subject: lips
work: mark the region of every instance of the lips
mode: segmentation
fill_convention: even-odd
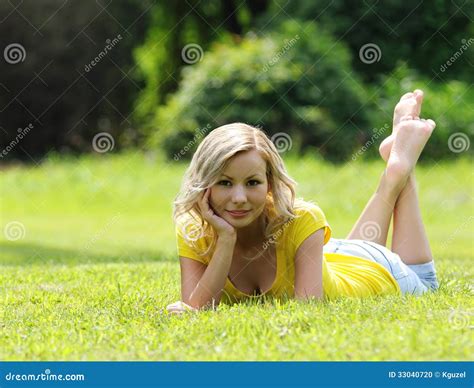
[[[240,216],[244,216],[250,212],[250,210],[246,210],[244,211],[240,210],[236,211],[231,211],[227,210],[227,212],[233,216],[239,217]]]

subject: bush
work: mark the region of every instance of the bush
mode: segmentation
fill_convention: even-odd
[[[351,70],[348,49],[312,23],[286,22],[279,30],[265,37],[248,36],[238,44],[215,44],[210,51],[205,53],[202,62],[185,68],[179,89],[163,106],[158,108],[153,123],[154,132],[150,139],[151,144],[164,147],[168,156],[181,155],[184,147],[193,149],[197,146],[196,131],[203,133],[202,129],[215,127],[232,122],[238,121],[260,126],[271,136],[282,131],[291,137],[294,151],[307,150],[311,146],[317,147],[322,156],[333,161],[346,160],[357,145],[366,139],[369,134],[366,112],[367,95],[356,75]],[[184,157],[190,157],[191,152],[186,152]]]
[[[461,48],[464,42],[474,35],[474,26],[472,17],[474,10],[474,2],[450,0],[424,1],[413,3],[407,1],[393,0],[378,1],[374,0],[323,0],[301,1],[276,0],[269,3],[269,8],[260,18],[259,26],[269,32],[288,18],[305,21],[315,21],[345,43],[352,54],[352,68],[366,81],[374,82],[380,74],[386,74],[393,71],[399,59],[408,61],[411,67],[428,77],[440,72],[440,67]],[[461,58],[452,65],[450,71],[442,74],[442,79],[472,81],[472,64],[474,60],[474,51],[472,47],[464,51]],[[370,43],[376,44],[380,49],[381,59],[375,63],[365,64],[359,57],[359,52],[364,45]]]

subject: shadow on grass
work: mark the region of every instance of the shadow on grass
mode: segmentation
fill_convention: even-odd
[[[173,255],[164,252],[154,251],[141,251],[134,249],[125,249],[121,252],[108,255],[91,251],[85,249],[81,250],[67,249],[50,246],[45,246],[38,244],[15,242],[0,242],[0,266],[9,266],[16,265],[20,266],[27,265],[69,265],[86,264],[109,263],[132,263],[155,262],[171,262],[176,260]]]

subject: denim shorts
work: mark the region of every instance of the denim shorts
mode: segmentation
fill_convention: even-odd
[[[421,295],[429,291],[436,291],[439,287],[433,260],[425,264],[409,265],[405,264],[398,255],[384,246],[372,242],[360,240],[334,239],[332,237],[324,247],[324,253],[336,253],[354,256],[376,262],[380,264],[389,271],[398,283],[403,294]]]

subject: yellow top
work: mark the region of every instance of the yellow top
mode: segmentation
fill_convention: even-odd
[[[393,276],[380,264],[363,258],[333,253],[324,253],[322,265],[324,298],[331,300],[341,296],[354,297],[362,297],[385,294],[400,294],[400,288]],[[320,206],[307,202],[305,207],[295,210],[296,218],[287,222],[274,236],[276,247],[277,264],[276,277],[271,288],[264,295],[274,297],[294,297],[294,284],[295,272],[294,261],[297,250],[304,240],[319,229],[324,228],[325,232],[324,245],[328,242],[331,236],[331,229]],[[208,265],[212,257],[212,251],[201,257],[197,252],[204,252],[210,244],[210,237],[199,237],[199,226],[190,218],[176,226],[177,244],[179,256],[190,258]],[[227,277],[221,302],[228,303],[237,302],[245,298],[260,297],[261,295],[248,295],[237,289]],[[188,236],[187,240],[184,235]]]

